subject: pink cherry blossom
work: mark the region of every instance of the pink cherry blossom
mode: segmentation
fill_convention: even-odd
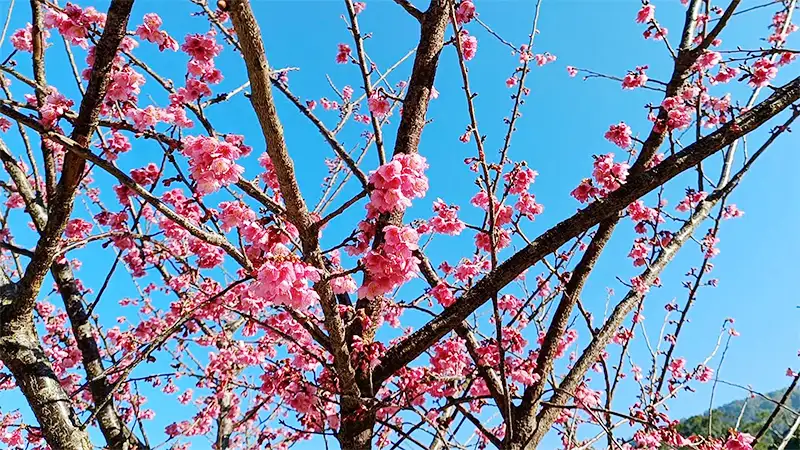
[[[181,50],[187,53],[193,59],[198,61],[207,62],[219,55],[223,48],[221,45],[217,44],[215,37],[211,34],[190,34],[185,37],[184,42],[181,46]]]
[[[655,5],[649,4],[649,3],[642,6],[642,8],[638,11],[636,19],[636,23],[647,23],[651,22],[654,18],[655,10]]]
[[[504,175],[504,180],[509,184],[509,194],[521,194],[527,191],[532,183],[534,182],[538,172],[526,167],[519,167]]]
[[[121,101],[119,102],[135,101],[141,91],[141,87],[145,82],[144,76],[133,70],[129,65],[121,70],[112,73],[109,85],[107,89],[106,98],[111,101]]]
[[[698,368],[697,380],[702,383],[706,383],[712,379],[715,370],[707,366],[703,365]]]
[[[391,106],[387,97],[380,92],[376,90],[368,99],[368,106],[371,113],[378,119],[382,119],[388,115],[390,111]]]
[[[557,57],[554,55],[547,52],[543,54],[536,54],[533,58],[536,62],[538,66],[543,66],[547,64],[551,63],[557,60]]]
[[[456,13],[456,19],[459,24],[463,24],[468,23],[475,17],[475,7],[474,3],[470,0],[462,0],[458,6]]]
[[[82,219],[71,219],[67,224],[64,235],[69,239],[83,239],[87,237],[93,226],[91,223],[86,221]]]
[[[29,22],[25,27],[17,30],[11,35],[10,40],[14,48],[20,51],[27,52],[33,52],[32,36],[31,32],[32,26]],[[45,29],[42,32],[43,41],[50,37],[49,31]]]
[[[368,274],[368,280],[358,291],[359,296],[366,298],[373,298],[387,293],[405,283],[416,276],[420,261],[412,253],[418,249],[418,233],[411,227],[399,227],[391,225],[384,228],[385,238],[379,249],[370,251],[365,257],[363,261]]]
[[[427,166],[425,158],[416,153],[408,155],[402,154],[396,156],[389,162],[381,166],[369,175],[369,181],[374,188],[370,194],[369,210],[379,213],[384,213],[397,210],[401,211],[412,205],[410,200],[423,197],[428,188],[428,178],[423,174]]]
[[[600,192],[597,188],[593,186],[591,179],[585,178],[581,182],[570,194],[572,196],[577,200],[582,203],[586,203],[592,198],[600,194]]]
[[[740,210],[735,204],[732,204],[727,206],[723,210],[721,218],[725,219],[729,219],[742,217],[744,215],[744,211]]]
[[[596,182],[607,191],[613,191],[619,188],[622,183],[627,179],[629,166],[627,163],[618,163],[614,162],[614,153],[609,153],[605,155],[595,157],[593,176]]]
[[[475,56],[477,52],[478,41],[476,37],[468,34],[467,30],[462,30],[460,37],[463,56],[466,61],[472,60]]]
[[[159,29],[163,23],[162,19],[155,13],[144,14],[143,23],[137,27],[135,34],[141,39],[158,45],[159,51],[163,51],[168,49],[176,52],[179,48],[177,41],[170,36],[166,31]]]
[[[739,75],[740,71],[736,68],[729,67],[723,64],[721,65],[717,74],[712,79],[714,83],[726,83],[735,78]]]
[[[752,66],[749,81],[749,85],[756,87],[764,87],[768,85],[772,79],[774,79],[778,71],[776,64],[769,58],[765,57],[756,61]]]
[[[200,193],[206,194],[217,191],[222,187],[236,182],[245,169],[234,162],[243,155],[241,148],[228,142],[222,142],[214,138],[202,136],[188,136],[183,139],[183,145],[181,152],[189,158],[190,170],[193,179],[198,183],[197,187]]]
[[[630,127],[622,121],[619,124],[611,125],[609,129],[605,134],[604,137],[611,142],[623,149],[627,149],[631,147],[632,141],[632,131]]]
[[[41,122],[45,127],[50,128],[54,127],[58,121],[74,104],[74,102],[55,90],[54,88],[50,88],[50,91],[45,98],[45,104],[39,108],[41,115]],[[36,100],[35,97],[29,100],[30,103],[36,104]]]
[[[326,98],[324,97],[320,99],[321,106],[322,104],[323,109],[328,110],[335,110],[339,109],[339,104],[335,101],[330,101]]]
[[[679,130],[684,129],[691,124],[694,112],[694,108],[681,97],[679,95],[674,97],[669,97],[664,99],[661,105],[668,113],[666,125],[667,129],[672,130]]]
[[[437,199],[433,204],[433,210],[437,215],[428,221],[434,232],[451,235],[458,235],[465,229],[465,223],[458,219],[457,215],[459,208],[457,205],[448,206],[442,199]]]
[[[578,73],[578,69],[572,66],[567,66],[566,69],[570,77],[575,77]]]
[[[514,207],[522,216],[524,216],[530,220],[535,220],[535,216],[543,213],[544,208],[541,204],[537,203],[534,195],[526,193],[521,194]]]
[[[300,309],[305,309],[319,301],[319,297],[309,284],[320,280],[319,271],[301,261],[282,244],[276,244],[262,266],[258,269],[257,280],[252,289],[252,294],[266,300],[269,304],[286,305]]]
[[[78,6],[71,3],[67,2],[62,12],[51,9],[48,9],[44,18],[44,24],[48,29],[57,28],[60,34],[70,43],[84,48],[88,47],[88,36],[90,27],[95,26],[105,26],[106,15],[98,12],[95,8],[89,7],[82,9]]]
[[[443,307],[448,307],[455,303],[455,298],[450,288],[444,283],[440,283],[434,287],[430,291],[430,295],[434,297]]]
[[[633,89],[644,86],[648,80],[648,78],[645,72],[648,68],[648,66],[638,66],[635,71],[631,71],[623,78],[622,85],[623,89]]]
[[[338,64],[344,64],[348,62],[350,58],[351,50],[350,46],[341,42],[338,46],[338,51],[335,59]]]
[[[748,433],[744,433],[737,431],[731,431],[731,434],[725,444],[725,450],[753,450],[751,445],[755,438]]]
[[[705,50],[698,58],[694,65],[694,69],[700,71],[707,71],[711,69],[718,64],[722,59],[722,55],[718,52]]]
[[[695,208],[700,202],[706,198],[708,194],[703,191],[699,191],[689,190],[685,198],[680,201],[676,208],[677,211],[686,212],[690,210]]]

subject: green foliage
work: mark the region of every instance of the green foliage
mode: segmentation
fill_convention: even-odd
[[[713,410],[711,428],[709,434],[709,416],[707,412],[703,414],[690,417],[681,421],[677,430],[685,437],[693,435],[710,436],[722,439],[728,436],[730,429],[735,428],[738,420],[740,424],[738,430],[756,436],[776,406],[776,403],[761,397],[754,397],[728,403]],[[766,450],[776,448],[788,431],[796,417],[792,413],[784,409],[780,412],[767,433],[760,440],[755,450]],[[793,410],[800,410],[800,392],[794,391],[786,405]],[[790,450],[800,450],[800,430],[798,430],[786,448]],[[783,396],[785,389],[765,394],[771,399],[778,401]]]

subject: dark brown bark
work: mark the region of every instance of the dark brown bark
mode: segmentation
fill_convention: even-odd
[[[553,367],[560,340],[568,325],[571,314],[580,297],[581,292],[603,249],[610,238],[618,221],[616,216],[610,221],[601,223],[591,242],[576,266],[553,316],[553,320],[549,326],[537,358],[537,366],[535,372],[539,378],[539,382],[524,390],[520,405],[515,408],[515,412],[527,412],[535,409],[545,389],[547,379]],[[516,413],[514,427],[520,437],[530,436],[535,428],[535,424],[528,420],[527,414],[520,414]]]
[[[45,440],[51,448],[62,450],[92,450],[93,447],[85,430],[80,428],[80,423],[74,412],[69,398],[61,386],[44,352],[34,324],[32,312],[9,319],[0,313],[0,358],[13,375],[16,383],[25,397],[38,422]],[[3,301],[17,301],[16,295],[3,295]]]
[[[94,329],[83,303],[82,295],[78,288],[71,268],[66,264],[54,263],[51,273],[57,284],[76,340],[77,346],[80,351],[89,389],[95,405],[101,404],[111,393],[111,387],[107,377],[99,349],[93,333]],[[109,448],[122,450],[144,448],[119,417],[112,400],[100,406],[96,414],[98,424]]]
[[[343,406],[341,412],[341,423],[340,428],[336,436],[342,450],[372,450],[372,445],[373,432],[376,421],[376,415],[374,410],[355,410]]]
[[[21,280],[16,284],[7,280],[2,288],[5,295],[0,311],[0,359],[8,366],[38,421],[46,441],[54,449],[87,450],[92,448],[88,435],[80,426],[69,401],[42,349],[33,319],[33,308],[43,280],[58,254],[64,229],[71,214],[75,195],[85,169],[85,159],[69,153],[65,157],[61,177],[50,200],[44,227],[40,227],[40,237],[30,261]],[[114,57],[125,34],[133,0],[114,0],[109,8],[105,29],[95,49],[95,63],[86,93],[81,102],[79,114],[71,137],[82,146],[88,146],[97,124]],[[43,78],[43,60],[34,56],[35,71]],[[35,22],[41,12],[37,1],[33,3]],[[31,211],[41,217],[40,211]]]
[[[23,301],[16,303],[13,307],[22,312],[32,307],[42,282],[58,251],[62,234],[71,214],[76,191],[85,170],[85,159],[68,152],[65,156],[61,174],[54,197],[50,198],[48,219],[46,227],[41,234],[32,258],[20,283],[25,291],[21,297]],[[124,38],[133,0],[113,0],[109,9],[105,29],[95,49],[95,62],[86,93],[81,102],[79,114],[72,133],[72,139],[82,146],[87,147],[97,125],[102,104],[109,81],[108,75],[121,40]]]
[[[282,194],[285,200],[287,217],[298,229],[305,259],[309,263],[321,270],[325,271],[325,263],[319,247],[317,228],[313,225],[296,180],[293,162],[288,152],[273,96],[269,65],[266,55],[260,28],[248,0],[232,0],[229,4],[229,11],[247,69],[252,93],[251,102],[262,129],[267,146],[267,153],[273,163]],[[369,386],[362,376],[360,384],[350,360],[350,353],[345,337],[345,331],[331,287],[327,280],[323,279],[313,287],[319,296],[330,341],[336,374],[339,380],[342,419],[351,419],[365,408],[360,387]],[[342,426],[340,439],[359,449],[371,446],[372,431],[375,422],[373,416],[370,422]]]

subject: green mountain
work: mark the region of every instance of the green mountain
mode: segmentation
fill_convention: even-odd
[[[783,389],[765,394],[768,399],[760,396],[734,401],[716,408],[712,410],[712,418],[711,435],[720,438],[727,437],[729,429],[734,428],[738,420],[740,430],[755,436],[763,426],[787,390]],[[756,450],[776,449],[789,430],[796,417],[790,410],[782,409],[772,423],[770,429],[759,441]],[[705,436],[709,435],[709,414],[707,412],[680,421],[678,429],[681,434],[688,437],[693,434]],[[795,390],[785,405],[795,411],[800,410],[800,390]],[[800,449],[800,430],[797,430],[786,449],[796,450]]]

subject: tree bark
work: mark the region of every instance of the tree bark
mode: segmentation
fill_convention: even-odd
[[[115,408],[113,400],[104,402],[111,392],[111,387],[105,374],[105,370],[99,349],[93,333],[93,327],[89,320],[90,318],[84,306],[82,296],[76,284],[72,269],[66,264],[54,263],[51,273],[56,281],[70,321],[77,346],[81,353],[82,361],[92,396],[95,405],[105,403],[96,413],[97,422],[109,448],[117,450],[124,450],[145,448],[121,420]]]
[[[93,447],[85,430],[81,429],[79,421],[72,408],[70,399],[60,384],[41,346],[39,337],[34,325],[32,312],[10,319],[0,316],[0,358],[12,373],[18,386],[24,395],[38,422],[45,440],[51,448],[61,450],[92,450]],[[7,300],[15,301],[13,297]]]
[[[376,416],[375,411],[355,410],[343,405],[341,413],[341,422],[339,431],[336,437],[340,444],[342,450],[371,450],[372,446],[373,431],[376,420]]]

